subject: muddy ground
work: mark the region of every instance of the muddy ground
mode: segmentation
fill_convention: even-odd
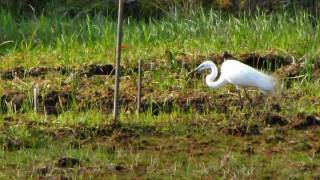
[[[19,126],[27,128],[31,136],[40,136],[48,138],[55,142],[63,142],[63,147],[75,149],[101,149],[109,153],[114,153],[119,149],[129,149],[131,153],[144,152],[148,157],[156,153],[161,157],[187,156],[190,161],[196,161],[205,159],[216,153],[220,155],[217,159],[218,168],[213,170],[204,177],[209,178],[216,176],[223,176],[221,169],[227,167],[229,156],[224,146],[220,145],[224,137],[239,143],[228,146],[229,150],[250,156],[279,156],[285,159],[285,155],[289,153],[301,153],[312,154],[317,157],[320,155],[320,139],[318,135],[320,124],[320,113],[295,112],[289,113],[286,106],[298,102],[319,106],[320,97],[314,96],[310,97],[302,92],[280,91],[277,97],[267,97],[253,89],[249,89],[250,95],[253,101],[251,105],[246,99],[244,109],[240,109],[239,99],[233,86],[228,86],[224,92],[210,90],[201,83],[202,76],[187,77],[187,73],[206,58],[213,59],[219,67],[224,59],[234,57],[227,52],[221,55],[213,54],[208,57],[201,56],[193,57],[183,54],[174,54],[168,51],[164,55],[162,59],[149,60],[143,64],[143,81],[142,112],[151,113],[155,118],[161,114],[178,112],[187,113],[199,113],[199,119],[176,120],[182,130],[178,131],[166,123],[154,125],[143,125],[128,123],[118,125],[102,124],[98,126],[92,126],[81,124],[63,127],[51,122],[33,122],[24,115],[33,109],[33,89],[36,83],[40,91],[37,98],[39,102],[37,108],[39,114],[56,117],[69,111],[81,112],[96,109],[107,114],[111,113],[113,105],[113,80],[114,68],[110,64],[67,67],[36,67],[28,69],[21,67],[10,69],[2,69],[0,73],[1,81],[4,85],[3,92],[1,96],[1,114],[4,118],[1,130],[4,134],[0,142],[5,152],[14,152],[23,149],[45,147],[33,140],[20,138],[11,134],[8,129]],[[121,161],[117,164],[101,165],[96,166],[89,163],[90,159],[86,160],[67,156],[61,156],[33,166],[31,170],[25,167],[27,174],[39,178],[50,178],[54,177],[69,178],[75,173],[84,177],[94,177],[114,175],[123,176],[131,172],[136,177],[141,177],[147,173],[149,165],[142,163],[131,165]],[[293,65],[291,57],[269,54],[265,55],[245,54],[238,57],[241,61],[249,65],[275,74],[286,89],[290,89],[292,82],[301,80],[304,67],[298,63]],[[137,68],[132,65],[122,69],[121,92],[120,104],[130,123],[130,115],[136,111],[137,91],[136,78]],[[320,164],[316,163],[299,167],[308,170],[313,178],[320,178]],[[181,83],[170,83],[162,89],[157,81],[165,81],[164,77]],[[266,178],[276,177],[278,173],[274,170],[261,175]],[[211,112],[216,112],[218,117],[205,117]],[[154,75],[156,71],[166,74],[166,77]],[[13,111],[18,115],[8,115]],[[231,171],[226,177],[232,177]]]
[[[80,66],[74,67],[37,67],[26,69],[22,67],[18,67],[13,69],[4,69],[0,71],[0,78],[6,82],[10,81],[27,84],[31,87],[22,91],[16,88],[6,89],[1,96],[2,111],[6,112],[8,103],[17,111],[24,111],[22,107],[24,103],[33,104],[30,102],[34,85],[37,84],[40,90],[38,98],[39,102],[39,113],[58,114],[67,110],[75,102],[80,107],[76,107],[81,111],[90,108],[99,108],[104,111],[111,112],[113,105],[113,97],[114,91],[112,85],[102,88],[97,86],[107,80],[110,85],[114,74],[114,67],[110,64],[93,64],[82,67]],[[198,74],[197,77],[186,76],[186,73],[191,71],[195,66],[199,64],[205,59],[213,59],[218,66],[227,58],[233,58],[232,55],[226,52],[221,55],[213,54],[207,57],[202,56],[192,57],[182,54],[174,54],[171,52],[166,52],[163,59],[153,60],[143,64],[143,70],[145,74],[143,78],[142,107],[142,111],[152,108],[155,115],[160,111],[171,112],[175,106],[187,110],[191,108],[201,112],[205,110],[214,110],[225,112],[230,106],[238,105],[237,98],[225,94],[218,98],[214,98],[215,95],[210,92],[193,88],[192,81],[201,78]],[[285,78],[285,84],[288,88],[291,82],[287,78],[299,76],[303,68],[298,64],[292,64],[292,60],[288,57],[284,57],[277,55],[268,54],[263,56],[254,54],[244,54],[240,56],[240,60],[246,64],[257,68],[267,70],[274,73],[278,77],[282,84]],[[123,77],[120,103],[125,110],[134,111],[137,98],[137,85],[136,80],[137,68],[133,66],[123,67],[121,73]],[[171,78],[181,81],[185,81],[186,86],[182,88],[169,87],[165,91],[161,91],[154,87],[152,73],[155,71],[169,73]],[[253,100],[253,105],[264,104],[260,95],[257,91]],[[59,84],[53,84],[56,82],[48,82],[48,77],[57,77],[61,78]]]

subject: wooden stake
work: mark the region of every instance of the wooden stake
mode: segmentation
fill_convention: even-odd
[[[139,59],[138,72],[138,87],[137,102],[137,112],[140,113],[141,111],[141,94],[142,80],[141,75],[142,77],[141,62],[143,60]]]
[[[119,123],[119,117],[118,119],[119,114],[118,109],[119,109],[118,105],[119,101],[119,90],[120,72],[120,65],[121,53],[122,35],[122,31],[123,13],[123,0],[119,0],[118,16],[117,35],[117,40],[116,55],[115,74],[115,84],[114,101],[114,105],[113,114],[114,122],[115,124]]]
[[[33,91],[34,97],[33,95],[34,108],[34,112],[37,113],[38,102],[38,98],[39,90],[38,84],[35,84],[34,87]]]

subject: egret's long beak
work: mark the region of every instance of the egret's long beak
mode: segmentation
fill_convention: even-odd
[[[198,70],[199,68],[198,67],[194,69],[188,73],[188,76],[195,73],[196,71],[198,74]]]
[[[202,66],[200,66],[196,67],[193,71],[194,72],[201,73],[202,69]]]

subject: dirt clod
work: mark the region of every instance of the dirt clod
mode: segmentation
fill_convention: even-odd
[[[282,69],[282,73],[283,71],[285,77],[294,77],[299,75],[301,71],[301,69],[302,69],[300,65],[296,64],[292,64],[285,66],[282,68],[278,70],[281,71]]]
[[[271,104],[271,106],[270,110],[272,111],[281,112],[282,108],[281,108],[280,104],[276,103],[272,103],[274,104]]]
[[[294,123],[293,121],[292,127],[295,129],[302,130],[300,129],[305,129],[311,127],[320,126],[320,119],[317,117],[309,115],[307,115],[303,113],[299,113],[297,116],[297,119]]]
[[[3,108],[8,107],[5,105],[11,105],[14,110],[18,110],[21,109],[23,103],[26,98],[26,95],[23,93],[16,91],[9,91],[2,95],[0,99],[1,99],[1,103]],[[7,110],[5,109],[4,109],[2,110]]]
[[[268,114],[266,118],[265,119],[266,124],[271,126],[276,125],[284,126],[288,124],[288,121],[282,117],[278,115]]]
[[[52,91],[45,95],[44,100],[44,105],[46,113],[51,114],[56,114],[56,115],[64,109],[68,107],[68,105],[70,105],[71,98],[71,94],[68,92],[64,92]]]
[[[18,67],[11,69],[0,72],[1,76],[2,79],[11,80],[15,78],[15,77],[20,78],[24,78],[28,76],[35,77],[36,77],[47,74],[50,70],[53,70],[53,68],[45,67],[34,67],[30,69],[27,69],[23,67]]]
[[[320,147],[317,147],[315,151],[315,155],[318,155],[319,157],[320,153]]]
[[[114,69],[113,65],[108,64],[102,65],[93,64],[89,66],[88,71],[84,74],[89,77],[95,75],[109,75],[114,74]]]
[[[44,176],[49,173],[50,169],[48,166],[43,166],[38,168],[34,171],[39,175],[42,176]]]
[[[56,67],[34,67],[30,69],[29,69],[22,67],[18,67],[0,72],[0,76],[2,79],[11,80],[15,78],[15,77],[20,78],[24,78],[29,76],[33,77],[37,77],[39,76],[48,74],[48,72],[53,72],[58,73],[63,75],[67,75],[71,72],[78,72],[88,77],[95,75],[112,75],[114,74],[114,70],[113,65],[109,64],[100,65],[94,64],[82,68],[77,66],[67,67],[62,66]]]
[[[4,149],[11,151],[18,150],[22,148],[23,148],[24,144],[23,143],[20,139],[16,138],[7,138],[4,144],[3,145]]]
[[[3,124],[5,128],[6,127],[10,126],[10,124],[16,121],[16,119],[10,116],[5,116],[3,120]]]
[[[116,165],[115,168],[116,171],[122,171],[126,169],[123,165]]]
[[[139,135],[137,133],[127,132],[119,131],[115,131],[111,138],[114,142],[122,143],[123,144],[129,144],[131,143],[133,139],[137,138]]]
[[[290,88],[292,84],[293,81],[297,80],[300,74],[303,69],[299,64],[291,64],[284,66],[280,68],[275,71],[275,75],[281,79],[285,79],[285,86],[286,88]]]
[[[1,73],[1,78],[4,79],[13,79],[15,77],[23,78],[25,76],[25,72],[26,72],[24,68],[22,67],[15,67],[17,68],[7,70]]]
[[[5,116],[3,120],[5,122],[10,122],[14,121],[14,118],[10,116]]]
[[[31,68],[29,71],[29,75],[33,77],[37,77],[43,75],[44,75],[48,72],[48,68],[46,67],[33,67],[35,68]]]
[[[251,145],[250,143],[246,145],[243,151],[244,152],[248,154],[250,154],[250,155],[255,153],[254,150],[254,146],[253,148],[252,143]]]
[[[71,168],[75,166],[80,165],[80,160],[76,159],[77,158],[66,157],[63,157],[59,158],[56,164],[57,167],[64,168]]]

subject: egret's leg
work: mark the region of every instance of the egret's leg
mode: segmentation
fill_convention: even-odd
[[[244,108],[243,107],[243,103],[240,90],[239,86],[236,86],[236,88],[238,92],[240,103],[240,109]]]
[[[243,109],[243,103],[240,90],[239,88],[238,92],[240,104],[240,109]]]
[[[248,94],[245,88],[244,89],[245,94],[249,101],[251,108],[252,106],[252,100]]]

